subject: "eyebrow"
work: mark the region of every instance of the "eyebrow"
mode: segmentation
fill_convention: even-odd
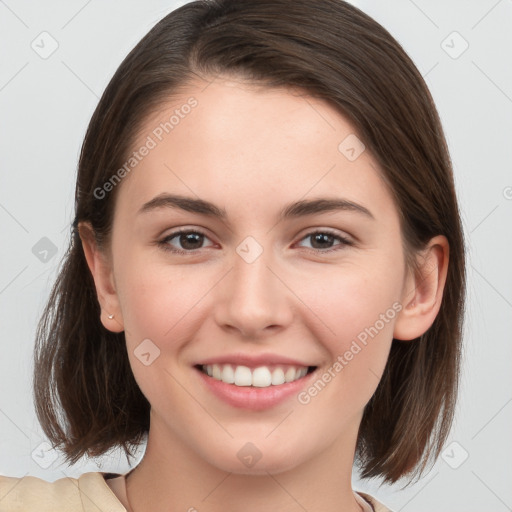
[[[310,200],[302,200],[289,204],[282,209],[279,215],[279,219],[281,220],[334,211],[347,211],[360,213],[371,219],[375,220],[374,216],[368,209],[361,205],[352,201],[341,198],[319,198]],[[225,221],[227,218],[227,213],[225,209],[221,208],[210,202],[197,198],[192,198],[184,196],[164,193],[157,196],[144,204],[139,210],[139,214],[146,213],[163,208],[176,208],[193,213],[204,215],[211,217],[218,218]]]

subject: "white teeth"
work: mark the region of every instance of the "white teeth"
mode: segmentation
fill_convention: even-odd
[[[296,376],[296,372],[295,368],[291,367],[289,368],[288,368],[285,374],[285,380],[287,383],[292,381],[295,380]]]
[[[222,371],[219,365],[214,364],[213,367],[213,378],[218,379],[216,380],[221,380],[222,372]]]
[[[276,367],[272,370],[266,366],[258,367],[252,370],[246,366],[233,366],[229,364],[221,365],[217,364],[207,365],[202,366],[203,371],[209,376],[226,383],[246,387],[250,386],[262,388],[292,382],[307,375],[308,367],[296,367],[290,366],[284,367]]]
[[[272,378],[270,370],[266,367],[259,367],[254,370],[252,374],[252,385],[256,387],[266,387],[270,386],[272,382]]]
[[[250,368],[243,366],[237,366],[234,372],[234,384],[238,386],[252,386],[252,374]]]
[[[231,384],[235,382],[234,372],[233,368],[229,365],[224,365],[222,372],[221,379],[223,382]]]
[[[272,385],[279,385],[284,383],[285,381],[285,377],[284,372],[282,368],[276,368],[272,373]]]

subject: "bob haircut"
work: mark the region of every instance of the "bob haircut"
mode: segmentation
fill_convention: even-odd
[[[136,383],[130,367],[124,334],[107,331],[100,322],[100,308],[77,228],[79,222],[90,221],[99,247],[108,251],[117,187],[107,194],[96,193],[126,161],[146,119],[197,77],[235,76],[271,87],[287,87],[324,100],[351,123],[366,147],[375,158],[399,213],[406,268],[419,272],[414,256],[436,235],[445,235],[450,245],[449,267],[440,311],[431,327],[423,335],[412,341],[393,340],[388,362],[377,390],[365,407],[356,448],[356,462],[363,478],[380,477],[390,484],[405,476],[421,476],[428,462],[438,457],[452,425],[458,389],[466,280],[464,241],[450,157],[438,114],[424,79],[401,46],[382,26],[358,9],[341,0],[201,0],[186,4],[166,16],[132,49],[113,76],[95,110],[86,133],[79,160],[71,241],[36,332],[33,389],[37,416],[50,442],[65,453],[67,462],[76,463],[83,455],[99,456],[118,446],[123,448],[127,458],[149,432],[150,405]]]

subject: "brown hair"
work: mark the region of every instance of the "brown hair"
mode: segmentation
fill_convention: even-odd
[[[67,461],[74,463],[83,455],[98,456],[120,445],[128,456],[148,432],[150,405],[140,390],[130,369],[124,333],[113,333],[102,327],[95,287],[85,259],[77,229],[78,222],[90,221],[100,246],[108,244],[117,188],[100,199],[95,192],[122,166],[146,117],[194,77],[227,74],[248,78],[272,87],[291,87],[327,101],[351,122],[378,163],[399,211],[406,260],[409,268],[415,268],[413,256],[435,235],[446,235],[450,246],[448,274],[440,310],[430,330],[410,343],[394,340],[381,382],[365,409],[359,433],[356,456],[364,477],[382,476],[389,483],[403,476],[420,475],[429,461],[438,456],[452,424],[458,387],[465,286],[464,243],[449,154],[437,111],[423,78],[399,44],[383,27],[355,7],[340,0],[208,0],[189,3],[164,17],[130,52],[111,79],[90,121],[79,159],[75,204],[76,213],[70,246],[38,327],[35,354],[34,392],[37,415],[49,440],[64,451]]]

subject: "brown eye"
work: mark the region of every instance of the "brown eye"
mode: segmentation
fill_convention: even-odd
[[[316,249],[323,249],[332,247],[335,240],[335,236],[325,233],[317,233],[310,235],[311,243],[312,247]]]
[[[200,248],[204,240],[204,236],[198,233],[192,232],[189,233],[181,234],[177,237],[182,248],[190,250]]]
[[[316,231],[306,235],[302,240],[309,240],[310,242],[309,248],[319,252],[326,252],[343,248],[345,246],[354,244],[350,240],[346,238],[328,231]],[[308,248],[307,245],[302,247]]]
[[[181,253],[191,252],[208,246],[204,246],[205,241],[210,241],[209,245],[213,245],[207,236],[201,232],[188,230],[190,231],[183,230],[172,233],[159,242],[159,245],[163,248],[172,252]]]

